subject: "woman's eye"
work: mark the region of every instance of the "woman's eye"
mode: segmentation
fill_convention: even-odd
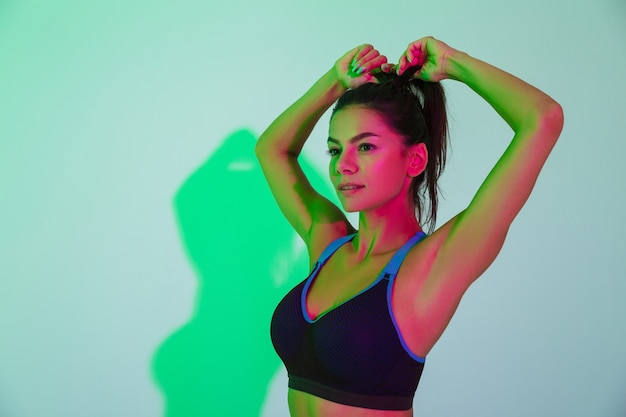
[[[339,150],[334,148],[332,148],[327,151],[327,154],[332,157],[333,156],[335,156],[339,154]]]
[[[359,150],[364,151],[370,151],[375,149],[375,146],[367,143],[364,143],[359,145]]]

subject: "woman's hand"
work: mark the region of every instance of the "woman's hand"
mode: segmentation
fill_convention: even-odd
[[[410,67],[418,65],[422,68],[416,72],[414,77],[431,82],[437,82],[443,79],[450,78],[450,74],[448,71],[448,57],[457,51],[443,42],[431,37],[424,37],[409,44],[406,50],[401,56],[398,65],[394,67],[399,76]]]
[[[372,73],[373,72],[379,71],[382,65],[387,63],[387,58],[379,53],[372,45],[366,44],[357,47],[349,51],[336,62],[334,67],[335,75],[344,88],[355,88],[363,84],[370,82],[378,82]]]

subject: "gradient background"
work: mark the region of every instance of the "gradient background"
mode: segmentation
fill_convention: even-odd
[[[256,136],[346,51],[368,41],[394,61],[410,41],[429,34],[515,74],[546,91],[563,105],[566,117],[565,129],[527,204],[515,222],[499,258],[467,294],[449,328],[429,356],[415,402],[415,416],[585,416],[622,417],[626,415],[626,268],[625,221],[626,6],[623,0],[551,2],[455,1],[369,3],[353,1],[193,1],[108,1],[104,2],[3,0],[0,11],[0,417],[287,416],[285,373],[269,341],[269,318],[279,298],[308,272],[301,244],[272,201],[252,152]],[[441,223],[463,209],[510,139],[511,131],[484,102],[463,85],[447,81],[453,150],[442,184],[446,198],[441,204]],[[325,142],[328,117],[324,118],[304,150],[304,161],[316,187],[327,194]]]

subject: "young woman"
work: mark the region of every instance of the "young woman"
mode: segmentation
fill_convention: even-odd
[[[275,311],[271,327],[272,341],[289,374],[289,409],[292,417],[412,416],[412,401],[423,367],[425,357],[444,331],[466,290],[494,260],[502,246],[509,227],[527,199],[543,165],[561,132],[563,121],[562,107],[547,95],[515,77],[429,36],[411,43],[395,66],[370,45],[362,45],[348,52],[299,99],[273,122],[260,138],[255,150],[271,189],[284,215],[306,243],[311,263],[311,275],[285,296]],[[486,100],[514,130],[513,139],[466,209],[433,232],[437,203],[437,180],[445,162],[446,134],[445,100],[439,81],[449,78],[464,83]],[[329,125],[329,177],[346,212],[359,212],[358,230],[353,228],[340,209],[314,191],[296,161],[303,145],[320,116],[337,100]],[[430,225],[428,237],[423,231],[423,225]]]

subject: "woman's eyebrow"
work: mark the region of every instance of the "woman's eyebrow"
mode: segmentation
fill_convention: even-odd
[[[352,144],[358,141],[367,137],[378,137],[378,135],[374,133],[370,132],[363,132],[351,138],[348,142]],[[340,141],[329,136],[327,142],[332,142],[340,145]]]

